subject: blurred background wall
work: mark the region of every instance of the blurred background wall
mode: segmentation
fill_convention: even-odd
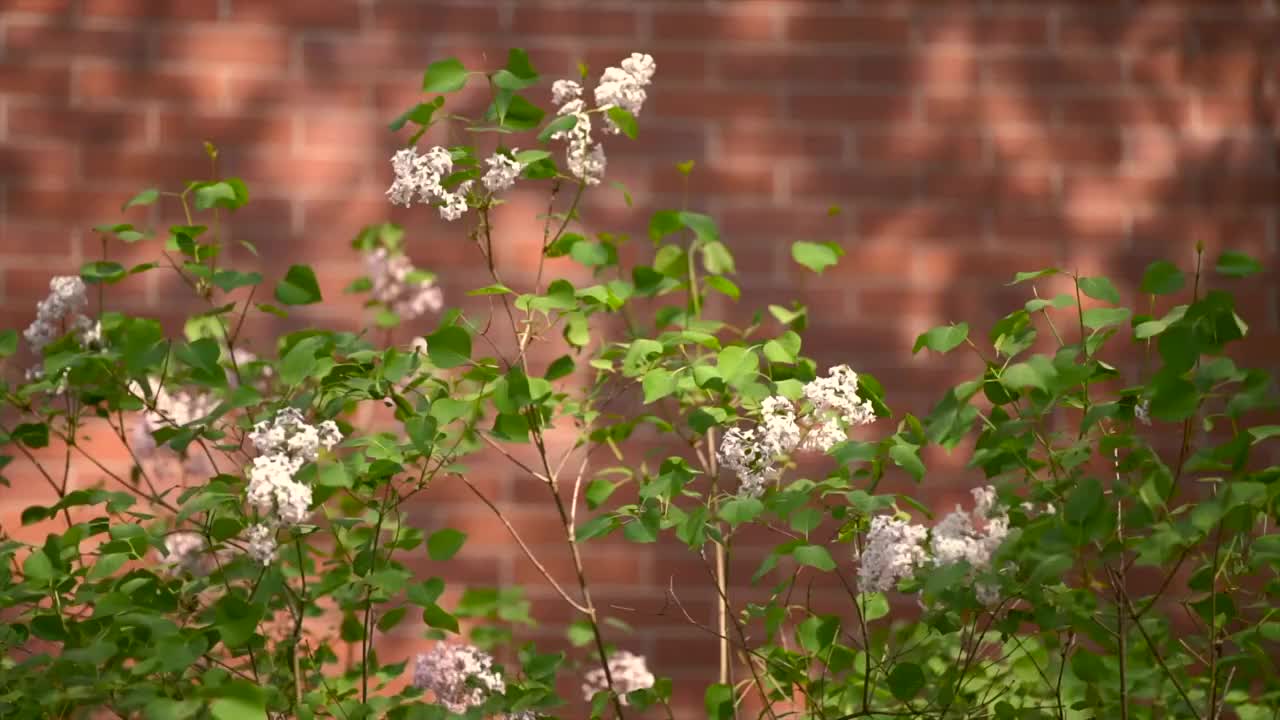
[[[119,212],[121,203],[143,187],[177,188],[210,172],[202,141],[217,144],[221,173],[245,178],[252,202],[228,222],[230,262],[260,268],[271,283],[294,261],[315,265],[328,303],[282,322],[263,315],[249,332],[267,354],[274,334],[318,322],[354,329],[367,324],[357,299],[340,292],[363,268],[348,243],[364,224],[391,219],[406,226],[409,251],[419,265],[441,273],[448,303],[467,303],[462,291],[488,282],[461,227],[442,225],[430,211],[393,209],[382,197],[390,179],[389,157],[406,136],[388,131],[387,122],[420,100],[421,71],[433,60],[456,55],[471,69],[498,68],[510,46],[524,46],[546,80],[572,76],[580,59],[596,74],[634,50],[653,54],[659,69],[634,142],[610,142],[610,176],[630,189],[635,209],[607,184],[590,196],[582,214],[588,229],[643,234],[649,210],[682,205],[685,194],[675,163],[694,159],[688,207],[715,215],[740,262],[744,314],[795,296],[813,308],[807,350],[825,364],[845,362],[880,378],[895,409],[926,413],[938,391],[979,368],[971,356],[911,356],[915,334],[936,324],[967,319],[977,335],[1026,299],[1027,286],[1005,287],[1014,272],[1051,266],[1114,277],[1131,303],[1145,263],[1167,258],[1190,270],[1195,244],[1248,251],[1269,267],[1263,277],[1236,287],[1254,336],[1243,361],[1276,366],[1277,122],[1280,118],[1280,18],[1274,0],[742,0],[456,0],[0,0],[0,319],[5,327],[26,327],[52,273],[71,273],[103,252],[92,225],[123,220],[158,229],[181,218],[174,206]],[[619,644],[647,654],[658,674],[712,673],[715,647],[664,598],[668,584],[705,586],[702,565],[681,549],[602,547],[587,557],[602,602],[643,631]],[[413,510],[424,527],[453,524],[472,534],[455,570],[458,581],[526,585],[537,615],[569,618],[493,519],[462,490],[443,486]],[[498,463],[476,466],[476,477],[562,577],[569,572],[567,553],[527,481]],[[497,219],[503,276],[518,285],[540,242],[541,190],[517,190]],[[177,320],[195,307],[173,275],[152,272],[116,287],[108,306]],[[847,254],[820,278],[790,261],[791,240],[838,240]],[[41,486],[19,480],[0,504],[0,527],[15,528],[20,507],[43,496]],[[935,479],[923,491],[937,505],[966,495],[973,478]],[[416,650],[418,628],[404,625],[389,643],[385,661]],[[155,242],[107,248],[117,261],[152,259]],[[684,604],[702,622],[713,618],[709,593],[690,589]],[[470,90],[449,102],[461,112],[482,110],[484,98]],[[959,469],[964,457],[929,457],[937,470]],[[90,466],[75,475],[81,486],[102,481]],[[128,462],[103,442],[104,462]],[[237,238],[256,243],[260,258],[235,245]],[[430,318],[403,333],[432,330]]]

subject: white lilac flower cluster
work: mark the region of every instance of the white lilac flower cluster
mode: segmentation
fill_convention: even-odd
[[[1150,415],[1150,403],[1147,399],[1137,403],[1134,407],[1134,412],[1135,420],[1141,424],[1149,427],[1152,423]]]
[[[908,578],[924,567],[952,565],[964,561],[976,572],[990,567],[993,554],[1008,535],[1009,523],[1007,515],[997,509],[995,488],[987,486],[971,490],[975,504],[972,512],[965,512],[958,506],[931,529],[896,518],[878,516],[873,519],[859,562],[858,576],[861,589],[865,591],[885,591],[893,589],[901,579]],[[1000,598],[997,589],[979,582],[975,587],[979,600],[986,604],[992,604]]]
[[[518,149],[512,148],[509,155],[500,153],[495,153],[485,160],[489,168],[482,178],[483,185],[492,193],[502,192],[512,187],[526,165],[516,160],[514,156]]]
[[[83,314],[87,306],[86,287],[80,276],[55,276],[49,282],[49,295],[37,304],[36,318],[24,331],[24,337],[38,356],[44,348],[67,331],[74,330],[81,345],[87,348],[98,347],[101,343],[101,324]],[[36,380],[42,376],[43,368],[39,363],[27,371],[27,379]]]
[[[130,393],[148,402],[148,407],[140,415],[131,432],[131,445],[134,453],[141,457],[151,456],[157,449],[152,433],[160,428],[185,426],[206,416],[213,411],[217,404],[217,399],[207,393],[194,393],[183,390],[169,392],[158,379],[146,381],[154,389],[149,394],[139,383],[131,383]]]
[[[638,690],[653,687],[655,680],[654,675],[648,670],[645,658],[627,651],[620,651],[612,654],[608,660],[609,674],[612,678],[614,687],[623,705],[627,704],[626,694]],[[608,678],[602,668],[595,668],[585,674],[582,689],[584,699],[589,701],[597,692],[609,689]]]
[[[566,161],[570,173],[588,185],[597,185],[605,173],[607,162],[602,145],[593,141],[591,120],[583,97],[583,88],[580,83],[569,80],[558,80],[552,86],[553,102],[558,106],[557,117],[575,117],[574,127],[552,134],[553,139],[567,139]],[[607,114],[608,108],[619,107],[637,116],[647,96],[645,88],[651,83],[657,65],[649,54],[633,53],[618,66],[606,68],[594,91],[595,109],[605,116],[605,133],[616,134],[622,131]]]
[[[860,590],[884,592],[895,587],[900,579],[911,577],[928,559],[924,544],[929,531],[924,526],[909,523],[900,518],[882,515],[873,518],[859,561],[858,577]]]
[[[429,652],[417,655],[413,673],[413,685],[420,689],[432,692],[436,701],[454,713],[463,714],[470,708],[483,704],[490,694],[505,692],[505,680],[495,668],[492,656],[474,646],[462,644],[438,643]]]
[[[762,494],[767,484],[777,479],[781,471],[779,461],[786,455],[798,449],[825,452],[846,439],[848,428],[873,422],[876,417],[872,404],[858,395],[858,375],[846,365],[832,367],[827,377],[817,378],[807,384],[803,391],[809,410],[800,417],[791,401],[781,396],[768,397],[761,405],[758,425],[753,428],[731,428],[724,434],[718,452],[718,459],[725,468],[735,473],[740,480],[739,495],[757,497]]]
[[[371,293],[374,300],[384,304],[404,320],[413,320],[429,312],[439,312],[443,306],[443,292],[429,279],[415,279],[411,277],[415,270],[407,255],[380,247],[366,254],[365,260],[372,287]]]
[[[163,564],[169,567],[172,572],[176,573],[185,572],[194,575],[205,575],[208,570],[208,556],[206,552],[207,544],[204,536],[194,532],[186,531],[169,533],[165,538],[164,545],[165,550]]]
[[[415,198],[422,204],[436,204],[443,219],[450,221],[458,220],[468,209],[467,194],[471,186],[471,181],[461,182],[453,192],[445,188],[442,183],[453,172],[453,158],[446,148],[435,146],[420,156],[415,148],[405,148],[396,152],[392,159],[392,163],[395,179],[386,193],[392,204],[410,207]]]
[[[281,410],[270,420],[258,422],[249,436],[259,453],[250,469],[247,496],[249,504],[257,510],[263,521],[248,529],[249,554],[261,564],[270,564],[276,548],[275,528],[300,524],[309,517],[312,492],[310,487],[296,481],[294,477],[304,464],[317,458],[321,449],[330,450],[343,438],[334,421],[326,421],[317,426],[309,425],[297,409],[288,407]]]

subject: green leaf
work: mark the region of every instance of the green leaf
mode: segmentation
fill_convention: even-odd
[[[969,326],[963,322],[956,325],[934,327],[918,337],[911,352],[915,354],[924,347],[942,354],[949,352],[961,344],[967,339]]]
[[[731,720],[734,716],[734,692],[732,687],[724,684],[714,684],[707,687],[704,697],[704,702],[708,720]]]
[[[1068,497],[1064,510],[1064,518],[1069,524],[1082,525],[1089,521],[1102,506],[1103,498],[1103,487],[1098,479],[1091,477],[1085,477],[1078,482]]]
[[[645,404],[652,403],[675,392],[677,384],[674,375],[668,371],[660,368],[656,368],[646,373],[642,382]]]
[[[389,124],[389,130],[396,131],[402,129],[406,123],[411,121],[420,126],[425,127],[431,124],[434,112],[442,106],[443,98],[438,98],[430,103],[419,103],[399,116]]]
[[[233,680],[213,691],[218,697],[210,704],[210,710],[213,720],[262,720],[266,715],[266,692],[261,688],[244,680]]]
[[[253,272],[245,273],[234,270],[221,270],[214,274],[211,282],[225,292],[230,292],[240,287],[256,285],[262,281],[261,273]]]
[[[49,427],[43,423],[22,423],[13,428],[10,434],[11,439],[18,441],[30,448],[36,449],[48,446],[49,440]]]
[[[726,296],[736,300],[740,299],[740,290],[738,286],[727,278],[721,275],[710,275],[705,278],[705,282],[708,287],[717,291]]]
[[[1257,426],[1249,429],[1248,433],[1251,437],[1251,444],[1255,444],[1276,436],[1280,436],[1280,425],[1267,425],[1263,426]]]
[[[1049,268],[1036,271],[1020,272],[1016,273],[1013,281],[1008,284],[1012,285],[1057,274],[1061,271],[1056,268]]]
[[[312,336],[304,338],[295,343],[281,360],[279,367],[281,381],[287,385],[297,385],[309,377],[317,367],[316,351],[324,344],[324,338]]]
[[[248,191],[243,181],[237,178],[228,178],[226,180],[198,185],[195,190],[195,207],[199,210],[205,210],[218,207],[234,210],[244,205],[248,200]]]
[[[863,592],[858,594],[856,603],[865,621],[871,622],[887,616],[890,610],[887,598],[883,592]]]
[[[455,633],[459,632],[459,626],[456,617],[443,609],[438,605],[433,603],[426,606],[423,611],[423,620],[428,626],[446,630]]]
[[[925,472],[925,467],[919,457],[919,447],[908,443],[898,443],[889,448],[889,455],[895,464],[908,472],[918,482],[923,479]]]
[[[1120,294],[1108,278],[1102,277],[1081,277],[1079,281],[1079,287],[1082,293],[1092,298],[1115,304],[1120,303]]]
[[[538,134],[537,139],[542,142],[547,142],[555,133],[571,130],[576,126],[577,118],[575,115],[563,115],[555,118],[542,129]]]
[[[1091,329],[1095,329],[1121,324],[1129,319],[1131,312],[1128,308],[1090,308],[1081,312],[1083,325]]]
[[[288,270],[283,280],[276,286],[274,294],[275,298],[284,305],[304,305],[318,303],[323,299],[313,269],[306,265],[292,265]]]
[[[1000,375],[1001,383],[1010,388],[1020,390],[1027,387],[1032,387],[1042,390],[1047,390],[1046,380],[1038,368],[1029,363],[1022,362],[1009,365]]]
[[[797,361],[799,352],[801,348],[801,337],[795,332],[788,330],[777,338],[767,341],[763,348],[764,355],[771,363],[793,363]]]
[[[155,203],[159,196],[159,190],[152,188],[141,191],[121,206],[121,210],[123,211],[135,206],[147,206]]]
[[[87,283],[113,283],[126,276],[125,268],[118,263],[102,260],[85,263],[81,268],[80,275]]]
[[[719,517],[734,527],[750,522],[760,515],[764,509],[764,505],[759,499],[750,497],[734,497],[723,503],[719,509]]]
[[[111,576],[118,570],[128,561],[130,557],[128,553],[113,553],[100,556],[88,573],[87,578],[91,580],[96,580]]]
[[[49,557],[43,550],[35,549],[24,561],[22,567],[24,577],[28,580],[45,583],[51,580],[55,577],[54,567]]]
[[[908,662],[902,662],[895,665],[887,677],[887,683],[894,697],[903,701],[911,699],[924,687],[926,679],[923,671],[918,665]]]
[[[545,111],[530,102],[520,95],[512,95],[505,113],[501,119],[501,126],[508,129],[519,131],[531,130],[539,124],[545,115]]]
[[[445,369],[459,366],[469,362],[472,349],[472,342],[469,332],[464,328],[454,325],[448,325],[441,328],[427,338],[427,344],[428,356],[436,366]]]
[[[817,273],[821,274],[825,269],[838,263],[839,257],[844,254],[842,248],[834,242],[819,243],[804,241],[799,241],[792,244],[791,253],[795,262]]]
[[[637,137],[638,129],[635,117],[627,110],[621,107],[613,106],[606,111],[609,118],[628,138],[633,139]]]
[[[798,563],[828,572],[834,570],[836,565],[828,550],[824,547],[816,545],[801,545],[792,550],[791,555]]]
[[[468,75],[466,69],[457,58],[449,58],[429,64],[424,76],[422,89],[426,93],[449,93],[462,89],[466,84]]]
[[[1232,251],[1225,251],[1219,256],[1215,268],[1218,273],[1227,276],[1241,278],[1254,274],[1263,270],[1263,266],[1256,260],[1245,254]]]
[[[551,153],[544,150],[531,149],[519,151],[514,153],[514,159],[525,165],[531,164],[550,157]]]
[[[1162,295],[1175,293],[1183,288],[1185,284],[1185,277],[1178,267],[1168,261],[1160,260],[1149,265],[1144,273],[1139,289],[1143,294]]]
[[[18,335],[16,330],[10,329],[0,330],[0,358],[7,357],[14,354],[17,350],[18,344]]]
[[[428,553],[431,559],[438,562],[449,560],[461,549],[467,538],[466,533],[450,528],[445,528],[434,533],[429,537],[427,543]]]

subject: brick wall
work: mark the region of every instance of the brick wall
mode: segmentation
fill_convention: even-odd
[[[234,262],[260,265],[270,279],[299,258],[315,264],[330,305],[300,319],[358,327],[358,304],[338,292],[360,270],[346,244],[361,225],[390,218],[405,225],[418,263],[441,272],[452,299],[483,281],[466,241],[422,211],[393,210],[382,199],[397,138],[385,123],[417,100],[421,71],[430,60],[456,54],[469,67],[496,67],[512,44],[524,46],[546,78],[569,75],[580,58],[597,71],[635,49],[653,53],[660,67],[637,142],[611,144],[611,175],[629,186],[638,208],[628,211],[617,192],[602,190],[585,208],[592,229],[640,231],[650,209],[681,204],[682,187],[673,164],[694,159],[690,206],[715,214],[741,262],[747,310],[795,296],[816,308],[811,349],[823,362],[846,361],[883,379],[895,407],[924,412],[934,391],[974,368],[909,354],[914,335],[935,323],[965,319],[981,329],[1025,298],[1000,284],[1016,271],[1055,265],[1117,277],[1130,290],[1148,260],[1165,257],[1188,267],[1195,243],[1247,250],[1274,267],[1277,226],[1278,18],[1275,1],[960,0],[596,0],[592,2],[355,0],[0,0],[0,319],[5,327],[25,326],[51,272],[70,272],[102,253],[90,225],[119,218],[118,208],[136,189],[207,175],[202,140],[221,148],[223,172],[245,178],[254,198],[228,231],[261,247],[261,260],[233,247]],[[604,548],[590,553],[602,600],[645,632],[625,644],[650,654],[662,672],[707,671],[714,648],[662,599],[669,579],[700,580],[700,568],[677,550]],[[535,572],[506,541],[501,527],[457,489],[442,488],[415,510],[424,525],[450,522],[472,533],[459,580],[526,584],[538,609],[562,618]],[[476,474],[562,576],[567,561],[524,482],[496,463]],[[1255,334],[1248,360],[1274,366],[1278,300],[1272,272],[1243,290],[1243,306]],[[503,271],[517,282],[534,247],[516,222],[541,208],[539,196],[517,192],[499,219]],[[123,286],[112,306],[175,319],[182,289],[172,278],[152,273]],[[789,262],[789,240],[838,239],[848,252],[840,266],[816,279]],[[686,602],[701,621],[712,617],[708,595],[691,592]],[[155,227],[177,220],[171,207],[130,219]],[[289,326],[263,319],[252,331],[261,344]],[[42,491],[34,483],[11,494],[13,508]],[[145,249],[111,247],[113,259],[141,257]],[[97,468],[82,466],[77,481],[98,482]],[[463,94],[461,108],[477,110],[480,97]],[[932,459],[944,470],[962,463],[946,457]],[[394,651],[412,649],[408,631]],[[4,528],[16,524],[6,505]]]

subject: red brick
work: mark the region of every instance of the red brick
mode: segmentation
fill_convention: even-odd
[[[988,57],[983,62],[983,72],[988,85],[1004,89],[1015,88],[1028,93],[1052,92],[1066,88],[1117,85],[1126,81],[1124,61],[1118,54],[1070,56],[1060,55],[1050,57],[1034,56],[1025,57],[1015,56]]]
[[[859,131],[855,138],[856,157],[860,165],[878,167],[902,167],[906,165],[926,166],[960,164],[975,167],[982,164],[983,152],[982,138],[977,132],[961,127],[939,130],[930,127],[906,128],[877,130],[873,129]]]
[[[428,4],[412,0],[385,0],[375,4],[374,13],[377,28],[403,31],[407,28],[430,29],[433,34],[495,34],[501,29],[497,8],[476,3],[459,3],[444,5],[433,3]]]
[[[889,88],[917,88],[922,89],[953,88],[961,91],[976,88],[980,81],[980,66],[974,53],[967,49],[937,48],[922,52],[898,50],[887,52],[871,52],[857,54],[853,64],[853,74],[858,86]]]
[[[787,88],[802,87],[826,87],[847,84],[851,69],[855,67],[855,61],[852,57],[823,54],[803,54],[787,51],[761,51],[730,49],[715,55],[718,79],[722,83],[736,87],[758,87],[762,84],[780,85]]]
[[[1110,96],[1099,95],[1079,97],[1063,97],[1056,101],[1061,122],[1066,125],[1144,126],[1153,126],[1171,128],[1184,128],[1190,123],[1192,106],[1190,99],[1171,95],[1115,94]]]
[[[72,29],[58,25],[26,25],[15,22],[4,29],[5,52],[11,61],[29,62],[37,59],[65,61],[71,58],[89,57],[138,62],[144,61],[148,55],[148,34],[134,30],[110,29]]]
[[[20,146],[10,144],[0,147],[0,177],[5,177],[7,182],[14,182],[22,184],[46,182],[67,183],[75,180],[77,175],[78,159],[77,148],[59,143],[55,144],[45,143],[37,144],[25,143]]]
[[[982,241],[983,227],[983,218],[981,213],[971,208],[952,209],[917,205],[905,205],[892,208],[860,209],[856,212],[857,236],[864,242],[879,238],[891,238],[904,242],[923,240],[955,242],[964,245],[974,245]]]
[[[751,126],[736,123],[719,128],[717,135],[718,143],[721,152],[744,158],[805,158],[826,160],[843,156],[845,142],[841,134],[833,131],[810,130],[805,125],[786,127],[775,123]]]
[[[779,98],[768,94],[742,92],[665,90],[660,85],[650,92],[650,105],[646,105],[645,111],[667,118],[723,119],[768,118],[776,115],[776,109],[779,105]]]
[[[65,12],[70,9],[71,4],[71,0],[9,0],[6,4],[6,10],[12,12],[30,12],[34,13],[43,12]]]
[[[290,42],[287,34],[246,26],[206,26],[196,30],[175,31],[163,33],[157,36],[156,49],[157,58],[165,62],[184,63],[199,67],[212,65],[221,67],[233,64],[245,64],[257,66],[286,67],[290,61]]]
[[[849,47],[879,46],[906,47],[911,37],[911,24],[909,18],[884,16],[855,16],[816,14],[798,14],[787,18],[784,34],[789,42],[830,44]]]
[[[80,69],[77,75],[77,91],[81,97],[91,101],[103,101],[121,104],[130,104],[130,100],[144,99],[177,104],[197,103],[214,104],[222,94],[222,80],[216,76],[203,72],[186,73],[166,71],[132,72],[125,68],[112,65],[95,65]]]
[[[911,95],[895,93],[819,94],[797,93],[787,99],[788,116],[796,120],[825,126],[840,125],[859,127],[889,126],[913,122],[917,115],[915,102]]]
[[[1189,48],[1190,36],[1182,19],[1176,15],[1151,12],[1129,11],[1112,8],[1081,8],[1075,11],[1062,13],[1059,20],[1057,37],[1058,47],[1068,51],[1095,51],[1110,52],[1120,48],[1130,48],[1141,53],[1165,49],[1183,50]]]
[[[774,191],[774,171],[768,164],[760,165],[724,165],[716,166],[696,165],[694,170],[688,177],[688,191],[691,198],[710,195],[755,196],[771,196]],[[659,167],[652,172],[652,184],[656,192],[684,193],[685,177],[672,171],[669,167]]]
[[[158,20],[212,20],[218,17],[219,0],[83,0],[80,11],[88,17],[99,16],[118,18],[142,18],[153,21]]]
[[[1086,130],[1071,129],[1057,130],[1031,126],[994,128],[989,135],[993,155],[1003,162],[1014,164],[1019,167],[1040,166],[1076,165],[1105,167],[1118,165],[1124,157],[1124,139],[1118,132],[1105,128]]]
[[[253,111],[267,104],[282,107],[305,107],[314,111],[316,107],[359,106],[367,102],[370,92],[368,83],[351,81],[329,81],[317,77],[297,80],[246,72],[234,73],[227,78],[227,104],[232,111]]]
[[[30,138],[47,139],[55,138],[92,146],[101,145],[144,145],[148,140],[146,115],[138,110],[105,111],[56,109],[51,107],[14,105],[9,108],[8,127],[11,138],[26,139]]]
[[[869,199],[885,199],[896,202],[909,201],[916,195],[916,175],[909,168],[904,170],[883,169],[827,169],[811,167],[802,167],[790,171],[790,191],[792,196],[824,202],[842,203],[857,202]]]
[[[49,101],[66,100],[70,83],[70,75],[66,66],[57,67],[19,64],[15,63],[0,65],[0,93],[15,95],[35,96]]]
[[[355,0],[326,0],[322,2],[312,2],[308,0],[231,0],[231,20],[257,23],[267,25],[300,28],[317,28],[358,30],[360,26],[360,3]]]
[[[171,148],[189,147],[198,151],[206,140],[223,150],[235,150],[239,148],[265,146],[286,149],[292,146],[294,121],[292,114],[276,113],[264,115],[230,115],[222,114],[166,111],[159,114],[159,135],[161,145]]]
[[[924,43],[969,46],[985,49],[1003,47],[1026,47],[1041,49],[1048,44],[1048,13],[1028,13],[1024,15],[1001,14],[975,16],[970,10],[957,12],[944,11],[924,17],[919,29],[919,34]]]
[[[434,58],[431,39],[424,36],[380,35],[376,36],[305,37],[301,39],[301,56],[305,73],[324,78],[332,77],[336,73],[345,76],[375,76],[390,70],[423,71]]]
[[[513,18],[513,31],[519,35],[576,35],[637,37],[639,24],[637,14],[633,11],[621,11],[593,9],[589,7],[564,8],[523,6],[517,5]]]
[[[782,21],[776,14],[763,9],[758,5],[746,8],[729,5],[722,9],[714,11],[672,11],[656,13],[652,21],[653,36],[659,48],[668,41],[695,41],[704,42],[710,39],[728,42],[776,40],[782,38]]]

